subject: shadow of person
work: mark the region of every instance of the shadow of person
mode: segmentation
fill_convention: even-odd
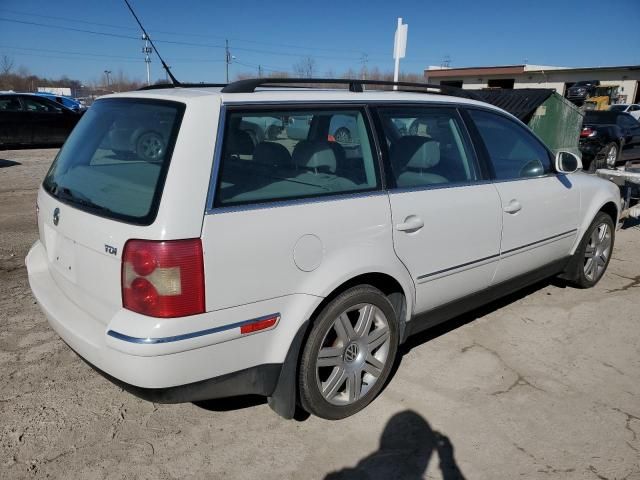
[[[324,480],[334,480],[421,479],[425,474],[434,451],[438,453],[443,480],[465,480],[456,464],[451,443],[447,437],[431,429],[427,421],[414,411],[407,410],[394,415],[388,422],[381,436],[379,449],[359,462],[355,467],[329,473]]]

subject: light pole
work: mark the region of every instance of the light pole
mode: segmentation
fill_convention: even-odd
[[[112,72],[109,70],[104,70],[104,73],[106,77],[106,88],[108,91],[110,84],[110,76]]]

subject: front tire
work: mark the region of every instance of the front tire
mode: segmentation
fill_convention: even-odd
[[[299,389],[302,406],[308,412],[325,419],[341,419],[357,413],[371,403],[384,387],[396,357],[398,342],[398,327],[394,308],[383,293],[370,285],[362,285],[350,289],[340,294],[323,308],[315,321],[302,354],[299,372]]]
[[[615,237],[615,229],[613,220],[609,215],[603,212],[599,212],[596,216],[587,230],[574,254],[571,263],[569,279],[572,284],[579,288],[590,288],[596,285],[604,274],[609,263],[613,249]]]

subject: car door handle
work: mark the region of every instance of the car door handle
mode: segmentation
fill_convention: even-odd
[[[511,214],[514,214],[518,212],[522,209],[522,206],[520,202],[514,199],[510,201],[508,205],[507,205],[503,208],[504,212]]]
[[[424,221],[420,218],[414,215],[409,215],[411,216],[406,217],[404,222],[396,225],[396,229],[399,231],[402,231],[410,233],[420,230],[424,225]]]

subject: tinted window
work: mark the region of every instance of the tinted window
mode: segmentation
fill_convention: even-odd
[[[585,124],[616,124],[616,119],[619,114],[615,112],[611,111],[586,111],[583,122]]]
[[[470,153],[461,128],[461,122],[455,109],[441,108],[396,107],[379,109],[388,144],[391,168],[397,187],[406,188],[467,182],[479,179],[478,171]]]
[[[301,198],[370,190],[379,187],[370,136],[362,111],[352,110],[288,110],[231,112],[227,115],[215,204],[223,206],[297,198]]]
[[[513,179],[539,176],[549,173],[551,169],[551,158],[545,147],[525,128],[513,121],[502,116],[488,112],[476,110],[468,110],[485,145],[494,168],[497,179]]]
[[[155,217],[173,147],[182,116],[184,105],[178,103],[143,100],[114,100],[97,100],[82,118],[70,135],[52,166],[44,181],[44,187],[49,193],[66,202],[101,215],[140,224],[150,224]]]
[[[633,117],[629,114],[624,113],[620,115],[617,120],[618,125],[628,128],[638,126],[638,121]]]
[[[23,96],[23,100],[26,110],[32,112],[55,112],[63,110],[57,105],[53,102],[48,100],[30,96]]]
[[[613,105],[609,107],[609,111],[618,111],[623,112],[627,109],[627,105]]]
[[[19,100],[16,96],[5,96],[0,98],[0,111],[19,111],[22,109],[21,104]]]

